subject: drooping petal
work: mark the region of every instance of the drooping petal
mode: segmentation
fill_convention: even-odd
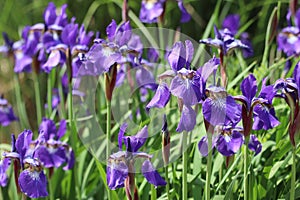
[[[262,148],[262,146],[258,139],[255,135],[251,134],[253,135],[250,135],[249,144],[248,142],[248,147],[250,150],[255,152],[255,156],[256,155],[261,152]]]
[[[171,92],[170,92],[168,87],[166,83],[164,82],[162,82],[158,87],[155,94],[149,103],[147,104],[146,109],[150,110],[149,109],[154,107],[161,108],[165,107],[168,102],[169,101]]]
[[[202,137],[198,144],[198,149],[202,156],[206,157],[207,156],[209,151],[208,149],[208,145],[207,136],[203,136],[205,137]],[[218,138],[213,136],[212,141],[212,146],[210,150],[213,150],[216,145],[217,141]]]
[[[119,162],[118,164],[114,163],[112,163],[108,164],[106,169],[107,177],[107,184],[110,189],[114,190],[118,188],[124,187],[124,182],[128,175],[128,169],[127,165],[123,162]]]
[[[142,168],[142,172],[144,176],[147,180],[150,183],[157,187],[158,186],[162,186],[166,185],[166,182],[159,174],[154,168],[152,164],[149,160],[145,160],[143,163]]]
[[[254,117],[253,130],[260,130],[262,129],[266,130],[271,129],[275,127],[280,124],[275,114],[275,111],[273,107],[270,105],[259,104],[254,107]]]
[[[196,113],[191,106],[187,105],[183,105],[183,109],[181,115],[179,123],[176,129],[177,132],[188,131],[186,132],[194,130],[193,129],[196,124]]]
[[[222,126],[227,125],[235,125],[240,121],[241,117],[241,109],[240,105],[236,103],[232,96],[227,96],[227,95],[226,91],[222,88],[218,87],[212,87],[206,90],[210,91],[209,92],[209,96],[203,103],[203,110],[202,108],[203,115],[206,121],[208,121],[211,125],[215,126],[220,125]]]
[[[8,180],[8,176],[6,172],[10,164],[10,159],[6,158],[4,158],[4,159],[0,161],[0,185],[1,187],[5,187],[7,184]]]
[[[65,151],[66,159],[66,163],[67,163],[63,168],[63,170],[68,170],[72,169],[75,163],[75,155],[73,150],[71,149],[73,148],[67,148],[69,149]]]
[[[194,76],[191,74],[196,73],[190,70],[186,70],[185,67],[178,72],[179,75],[173,78],[170,87],[170,92],[175,96],[182,99],[185,105],[194,105],[198,103],[198,99],[197,95],[195,91],[199,91],[201,89],[193,88],[197,86],[198,85],[193,84],[193,79],[188,78],[189,75]]]
[[[20,173],[18,181],[20,186],[21,191],[26,195],[31,198],[37,198],[44,197],[48,196],[47,187],[47,180],[45,175],[43,171],[34,171],[36,170],[30,171],[28,168]]]

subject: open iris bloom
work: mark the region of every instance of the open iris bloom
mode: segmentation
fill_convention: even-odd
[[[228,126],[217,126],[215,129],[213,136],[212,145],[212,151],[215,147],[223,156],[231,156],[237,153],[238,151],[244,143],[243,129],[239,127],[235,127],[235,128]],[[252,134],[249,140],[248,147],[251,151],[255,152],[255,156],[256,155],[261,151],[262,147],[261,143],[258,140],[256,136]],[[198,145],[198,149],[202,156],[207,156],[209,151],[207,141],[207,136],[205,136],[199,141]]]
[[[167,185],[165,181],[154,168],[150,161],[152,156],[146,153],[137,151],[145,144],[148,135],[147,126],[143,127],[136,135],[132,136],[124,136],[127,126],[126,124],[123,124],[120,129],[119,136],[118,135],[119,151],[113,154],[108,158],[107,173],[107,183],[109,188],[113,190],[118,188],[125,187],[125,190],[128,197],[132,197],[137,195],[134,180],[134,174],[136,170],[135,163],[142,163],[141,169],[142,173],[148,182],[156,186],[162,186]],[[123,142],[125,144],[126,150],[122,152],[122,146]]]
[[[142,22],[147,23],[153,23],[158,22],[158,18],[162,16],[163,16],[165,9],[167,0],[143,0],[141,6],[140,14],[139,17]],[[183,22],[187,22],[192,18],[186,10],[183,4],[183,0],[176,0],[178,4],[178,6],[181,12],[181,18],[180,22],[185,23]]]
[[[37,198],[44,197],[48,196],[47,187],[47,180],[45,175],[43,171],[43,166],[38,158],[35,157],[35,148],[31,148],[32,138],[33,133],[29,130],[25,130],[20,134],[16,141],[14,135],[12,135],[12,152],[4,152],[3,156],[5,159],[9,159],[13,161],[16,184],[19,189],[26,195],[31,198]],[[21,170],[21,173],[18,172]]]
[[[224,29],[218,30],[218,29],[215,25],[214,28],[215,38],[211,38],[200,40],[200,44],[201,43],[218,48],[220,51],[220,55],[228,55],[232,50],[237,48],[241,48],[251,53],[252,50],[251,49],[247,44],[243,43],[244,42],[240,40],[235,38],[235,33],[231,32],[230,30],[234,31],[232,28],[228,29],[230,27],[225,27]]]
[[[299,104],[300,100],[300,63],[298,62],[294,70],[293,77],[294,78],[281,79],[277,80],[274,86],[274,88],[277,92],[276,96],[284,99],[289,106],[291,111],[290,112],[290,116],[289,133],[291,144],[295,147],[297,143],[298,140],[299,142],[300,131],[300,127],[299,123],[300,119],[300,108]]]
[[[11,105],[9,105],[7,100],[2,97],[4,96],[0,97],[0,125],[4,126],[8,126],[12,121],[18,120],[18,119],[15,115],[13,109]]]
[[[131,49],[128,45],[132,35],[131,31],[131,27],[129,22],[122,23],[119,27],[113,19],[112,22],[107,26],[106,31],[108,40],[100,39],[95,39],[94,44],[90,49],[88,53],[82,58],[83,62],[84,72],[82,69],[79,73],[83,75],[99,75],[105,72],[108,72],[111,67],[114,63],[122,64],[128,61],[128,54],[134,52],[134,49]]]
[[[196,71],[191,69],[191,62],[194,53],[194,49],[191,41],[187,40],[185,42],[185,47],[182,42],[178,42],[173,45],[173,47],[168,56],[168,61],[170,65],[172,70],[169,70],[160,75],[159,78],[160,83],[153,98],[148,104],[146,108],[149,109],[154,107],[161,108],[165,106],[168,102],[170,98],[170,93],[178,98],[179,106],[181,113],[181,117],[178,125],[176,130],[177,132],[188,131],[192,131],[196,123],[196,114],[192,106],[193,106],[201,102],[204,96],[206,82],[209,75],[215,71],[219,64],[219,60],[215,58],[211,59],[200,68]],[[170,87],[164,82],[164,78],[172,78],[171,82]]]
[[[293,55],[295,56],[299,56],[300,54],[300,35],[299,37],[300,31],[300,9],[297,10],[294,20],[296,26],[291,26],[290,17],[291,14],[289,10],[288,16],[287,18],[289,22],[289,26],[286,27],[282,29],[279,33],[277,37],[278,49],[283,51],[288,57]]]
[[[266,130],[271,129],[275,127],[280,123],[275,115],[275,111],[272,105],[272,101],[275,95],[276,91],[274,90],[272,85],[265,86],[266,79],[263,81],[260,93],[256,98],[257,89],[258,90],[257,86],[256,79],[253,74],[251,74],[243,80],[241,84],[241,90],[243,95],[237,96],[234,98],[242,103],[242,120],[244,129],[244,133],[245,137],[248,137],[252,129],[255,130],[259,130],[263,129]],[[254,117],[254,122],[252,121]]]

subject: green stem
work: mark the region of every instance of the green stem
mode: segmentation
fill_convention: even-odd
[[[106,102],[107,113],[106,128],[106,137],[107,145],[106,154],[106,158],[108,159],[110,155],[110,147],[111,131],[111,103],[108,99]],[[108,194],[108,199],[110,200],[111,198],[111,192],[109,189]]]
[[[246,138],[245,142],[244,157],[244,200],[248,200],[249,191],[247,190],[249,189],[248,184],[248,168],[249,164],[248,153],[248,141]]]
[[[166,186],[167,198],[169,200],[171,199],[170,194],[170,186],[169,179],[168,170],[168,166],[165,166],[165,177],[167,184]]]
[[[188,133],[184,132],[182,134],[182,151],[184,151],[183,156],[183,166],[182,183],[182,198],[183,200],[187,200],[188,199],[187,190],[187,169],[188,153],[186,148],[187,144],[187,134]]]
[[[50,175],[48,175],[48,179],[49,191],[49,198],[50,200],[54,200],[54,194],[52,180],[50,177]]]
[[[151,184],[151,200],[156,200],[157,199],[157,195],[156,190],[154,187],[155,186]]]
[[[33,76],[34,87],[35,93],[35,101],[36,105],[37,119],[37,124],[39,125],[41,123],[42,117],[41,98],[40,100],[41,95],[40,92],[39,83],[38,74],[36,72],[32,72]]]
[[[208,145],[208,151],[207,162],[206,179],[205,195],[205,199],[208,200],[210,200],[210,186],[211,176],[212,160],[212,134],[208,133],[207,135]]]
[[[60,107],[59,111],[60,117],[61,119],[65,119],[66,118],[65,101],[64,95],[62,82],[62,78],[66,70],[66,68],[67,67],[63,66],[59,74],[58,84],[58,88],[60,103]]]
[[[292,172],[291,183],[290,198],[290,200],[294,200],[295,198],[295,189],[296,173],[296,147],[293,147],[292,150],[292,170],[291,174]]]
[[[26,128],[28,129],[30,128],[28,119],[27,114],[25,107],[24,102],[22,99],[21,91],[20,86],[19,80],[18,78],[18,74],[15,74],[14,79],[15,77],[15,92],[17,103],[18,112],[20,116],[20,121],[22,128]]]
[[[53,70],[48,74],[47,81],[47,97],[48,113],[48,118],[52,117],[51,116],[52,110],[52,78],[51,73]]]

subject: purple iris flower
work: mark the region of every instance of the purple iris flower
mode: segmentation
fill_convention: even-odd
[[[18,119],[15,115],[13,109],[11,105],[9,105],[7,100],[2,97],[4,96],[0,97],[0,124],[3,126],[7,126],[13,121],[18,120]]]
[[[35,148],[31,146],[33,141],[32,140],[33,133],[29,130],[24,130],[18,137],[16,141],[13,134],[12,137],[12,152],[6,152],[2,155],[7,159],[11,159],[18,162],[14,162],[15,168],[15,176],[18,176],[17,183],[16,183],[24,194],[31,198],[37,198],[44,197],[48,196],[47,187],[47,180],[45,174],[44,174],[42,165],[38,158],[35,155]],[[20,174],[19,175],[19,170],[22,170]]]
[[[216,26],[214,26],[215,38],[213,39],[211,38],[200,40],[200,43],[206,44],[210,46],[212,46],[218,48],[222,54],[223,55],[228,55],[233,49],[237,48],[241,48],[245,50],[250,52],[252,51],[249,46],[248,46],[241,41],[242,40],[236,39],[234,37],[235,35],[227,28],[226,28],[222,30],[218,30]]]
[[[55,4],[52,2],[50,2],[45,10],[43,15],[45,23],[45,24],[47,27],[47,29],[56,30],[62,30],[64,26],[66,26],[68,22],[66,11],[67,6],[66,4],[62,5],[61,10],[59,14],[57,14]]]
[[[167,0],[143,0],[141,6],[140,14],[139,17],[142,22],[147,23],[153,23],[157,22],[159,17],[162,16],[165,10],[165,5]],[[177,0],[178,6],[181,12],[181,18],[180,22],[185,23],[183,22],[188,22],[191,18],[190,14],[186,11],[185,6],[184,8],[183,0]]]
[[[236,35],[240,27],[240,16],[237,14],[229,14],[223,21],[222,26],[223,30],[226,29],[228,29],[234,35]],[[251,41],[249,39],[249,35],[247,32],[243,32],[240,36],[240,39],[243,44],[248,46],[250,48],[248,49],[243,49],[242,47],[243,56],[247,58],[253,55],[253,49]]]
[[[78,53],[83,53],[87,52],[89,48],[88,46],[93,36],[93,32],[86,33],[83,25],[79,26],[80,25],[75,23],[75,18],[72,18],[70,23],[66,24],[62,29],[60,34],[53,32],[46,33],[43,40],[46,50],[49,54],[47,61],[42,65],[42,69],[46,72],[49,73],[52,69],[58,65],[62,65],[67,62],[67,57],[72,57],[72,74],[74,78],[77,74],[78,69],[82,64],[78,57],[77,58]]]
[[[172,71],[168,70],[159,76],[160,84],[153,98],[148,104],[146,108],[149,109],[153,107],[163,108],[168,102],[170,98],[170,93],[178,98],[179,106],[181,113],[180,121],[176,130],[179,132],[186,131],[192,131],[196,123],[196,114],[192,106],[202,102],[205,96],[205,92],[206,82],[209,76],[214,72],[215,72],[220,62],[219,59],[213,58],[206,63],[196,71],[191,69],[191,62],[193,58],[194,50],[193,45],[190,40],[186,40],[185,45],[181,42],[176,42],[171,50],[168,55],[168,61],[171,67]],[[167,78],[172,78],[171,83],[169,88],[163,80]]]
[[[215,148],[224,156],[231,156],[237,153],[238,151],[244,143],[244,137],[242,133],[243,130],[239,127],[223,126],[217,126],[215,129],[213,136],[212,143],[212,149],[208,150],[208,145],[207,136],[205,136],[199,141],[198,145],[198,149],[202,156],[207,156],[209,151],[214,149]],[[249,143],[248,144],[248,148],[252,151],[254,151],[256,156],[260,152],[262,148],[261,144],[258,140],[255,135],[250,135]]]
[[[277,37],[278,49],[283,51],[287,56],[293,56],[291,55],[299,56],[300,54],[300,35],[299,37],[300,31],[300,9],[298,9],[295,15],[294,21],[296,26],[292,26],[290,25],[291,23],[289,21],[289,26],[286,27],[281,30]],[[290,16],[286,18],[288,18],[288,20],[290,20]],[[288,16],[290,13],[289,11]]]
[[[43,119],[39,128],[39,136],[37,140],[37,147],[35,151],[35,154],[39,159],[45,168],[57,167],[57,168],[66,163],[66,169],[72,168],[74,163],[74,154],[71,148],[67,144],[60,141],[60,140],[64,135],[66,131],[66,121],[62,120],[58,129],[56,127],[54,121],[44,118]]]
[[[132,36],[130,23],[128,22],[122,23],[119,27],[113,19],[112,22],[107,26],[106,30],[108,41],[103,39],[98,39],[94,40],[94,45],[90,49],[88,53],[82,57],[83,62],[82,69],[79,73],[81,75],[99,75],[105,72],[108,72],[111,66],[116,63],[121,64],[125,63],[130,59],[129,54],[135,54],[139,51],[134,50],[136,49],[131,49],[129,41],[130,41]],[[139,46],[134,46],[138,49],[140,49]]]
[[[152,156],[146,153],[137,151],[145,144],[148,134],[147,126],[143,127],[136,135],[132,136],[124,136],[127,126],[125,123],[120,128],[119,136],[118,137],[119,151],[111,155],[108,160],[107,171],[107,183],[110,189],[114,190],[118,188],[124,187],[126,180],[131,178],[135,171],[134,163],[141,159],[144,161],[142,165],[141,170],[144,176],[148,182],[156,186],[161,186],[166,185],[165,181],[154,168],[150,161]],[[122,151],[122,144],[125,143],[126,151]]]
[[[288,104],[291,110],[290,118],[289,131],[290,140],[293,146],[296,146],[296,134],[298,138],[300,128],[299,124],[300,116],[300,104],[299,106],[300,98],[300,62],[298,62],[295,67],[293,74],[293,78],[281,79],[277,80],[274,86],[274,88],[276,91],[276,97],[279,97],[285,99],[286,103]]]
[[[244,127],[246,130],[246,137],[251,128],[255,130],[260,130],[262,129],[267,130],[272,128],[276,126],[280,123],[275,115],[275,111],[272,105],[272,101],[276,93],[272,85],[266,86],[265,84],[266,80],[263,81],[262,88],[257,98],[256,95],[258,89],[257,86],[256,79],[253,74],[251,74],[243,80],[241,84],[241,89],[243,96],[237,96],[236,99],[241,101],[243,106],[242,115]],[[254,118],[254,122],[251,126],[252,117],[252,113]]]

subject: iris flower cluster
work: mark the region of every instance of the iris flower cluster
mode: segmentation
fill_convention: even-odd
[[[11,152],[3,152],[3,158],[0,164],[0,182],[2,187],[7,185],[8,178],[6,172],[10,164],[14,165],[15,180],[17,188],[27,196],[31,198],[48,197],[47,184],[47,179],[44,170],[46,168],[50,169],[57,168],[64,165],[63,169],[68,170],[72,168],[75,160],[73,151],[69,145],[61,140],[66,131],[66,121],[61,121],[58,129],[56,128],[55,123],[51,120],[44,118],[39,129],[39,135],[37,139],[33,141],[33,132],[30,130],[25,130],[19,134],[17,140],[14,135],[11,136],[12,142],[12,147]]]
[[[44,19],[44,23],[39,23],[32,26],[26,26],[22,31],[22,39],[15,42],[10,41],[7,36],[5,40],[6,45],[0,48],[2,53],[7,53],[12,52],[15,62],[14,70],[16,73],[25,72],[31,72],[33,66],[37,73],[41,68],[44,72],[48,73],[55,67],[59,65],[61,66],[70,61],[70,69],[74,76],[76,76],[77,71],[81,64],[79,57],[77,56],[79,52],[87,52],[89,44],[94,34],[91,32],[86,32],[83,25],[75,24],[75,18],[72,18],[69,23],[66,12],[67,5],[66,4],[61,7],[60,13],[56,13],[56,8],[53,2],[50,2],[45,10],[43,15]]]
[[[299,141],[300,133],[299,135],[300,127],[299,123],[300,117],[300,108],[299,104],[300,100],[300,62],[298,62],[295,67],[294,69],[293,76],[292,78],[281,79],[277,80],[274,86],[274,88],[276,92],[276,97],[278,97],[284,99],[290,108],[290,122],[288,131],[289,133],[291,143],[294,147],[297,145],[297,141]]]

